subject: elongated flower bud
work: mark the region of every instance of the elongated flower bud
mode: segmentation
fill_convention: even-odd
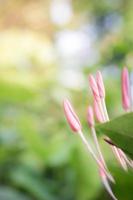
[[[90,127],[93,127],[94,125],[94,117],[93,110],[91,106],[89,106],[87,112],[87,120]]]
[[[130,108],[131,101],[130,103],[131,100],[130,95],[130,90],[129,75],[128,70],[125,66],[122,71],[121,81],[122,91],[122,101],[123,107],[126,111],[127,110]]]
[[[122,150],[118,148],[117,148],[121,161],[121,165],[126,172],[128,170],[126,161],[124,156],[122,155],[124,154]]]
[[[97,86],[98,86],[99,95],[101,98],[105,98],[105,89],[103,80],[102,75],[100,71],[98,71],[96,75]]]
[[[114,195],[110,186],[108,182],[107,177],[103,169],[101,168],[100,167],[99,171],[101,179],[105,187],[105,188],[110,196],[111,196],[113,200],[117,200],[117,199]]]
[[[115,146],[114,145],[112,149],[115,156],[118,162],[122,168],[126,171],[127,171],[127,168],[125,160],[124,160],[122,155],[119,150],[120,149]]]
[[[93,108],[96,118],[98,121],[98,122],[103,123],[104,121],[101,113],[98,105],[96,101],[94,100],[93,104]]]
[[[131,96],[131,109],[133,112],[133,72],[132,70],[130,77],[131,82],[130,86]]]
[[[66,118],[71,128],[74,132],[77,132],[81,130],[81,124],[78,117],[77,116],[71,105],[72,104],[68,101],[70,100],[65,99],[67,100],[64,100],[63,105]]]
[[[89,75],[89,83],[93,93],[94,98],[96,101],[100,101],[100,98],[98,88],[95,80],[93,76],[91,75]]]

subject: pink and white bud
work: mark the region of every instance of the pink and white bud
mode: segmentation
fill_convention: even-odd
[[[125,157],[126,155],[124,153],[120,148],[117,148],[118,149],[119,155],[121,159],[121,164],[123,168],[126,171],[129,169],[127,168],[127,162],[126,162],[126,159],[125,159],[126,157]],[[124,155],[125,155],[125,156]]]
[[[128,70],[125,66],[122,71],[121,79],[122,93],[122,101],[123,107],[126,111],[127,110],[129,109],[131,105],[130,106],[131,102],[130,91],[130,86],[129,75]]]
[[[115,146],[114,145],[112,149],[117,160],[121,167],[126,171],[127,171],[127,166],[125,161],[120,151],[120,149]]]
[[[104,121],[103,117],[102,116],[101,112],[98,105],[96,101],[94,100],[93,104],[93,108],[96,118],[98,122],[103,123]]]
[[[66,99],[65,101],[64,99],[63,106],[66,118],[68,122],[68,123],[73,131],[76,132],[80,131],[82,127],[81,128],[81,124],[79,120],[79,119],[76,114],[72,107],[70,102],[68,102],[70,101]]]
[[[108,182],[107,177],[102,167],[101,169],[100,167],[99,172],[100,176],[104,186],[108,193],[112,198],[112,199],[117,200],[117,199],[114,195],[110,186]]]
[[[126,162],[126,164],[132,168],[133,168],[133,160],[129,159],[124,152],[120,149],[121,153],[121,154],[123,158]]]
[[[93,110],[91,106],[89,106],[87,112],[87,120],[90,127],[94,127],[94,117]]]
[[[104,178],[106,178],[106,174],[103,169],[103,168],[100,167],[99,170],[100,177],[103,179]]]
[[[94,78],[92,75],[89,75],[89,83],[93,93],[94,98],[96,101],[100,101],[99,90],[98,92],[98,87]]]
[[[96,75],[97,86],[98,86],[99,95],[101,98],[105,98],[105,89],[103,80],[102,75],[100,71],[98,71]]]

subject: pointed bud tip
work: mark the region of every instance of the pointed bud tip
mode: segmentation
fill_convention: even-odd
[[[88,76],[90,86],[93,93],[93,95],[96,101],[100,101],[100,98],[98,88],[95,80],[92,74],[90,74],[89,77]]]
[[[96,78],[98,88],[100,97],[103,98],[105,98],[105,89],[103,81],[102,75],[100,71],[97,71]]]
[[[81,130],[81,124],[78,117],[75,112],[71,105],[70,101],[67,99],[66,98],[63,102],[63,106],[65,115],[69,125],[72,130],[72,131],[77,132]]]

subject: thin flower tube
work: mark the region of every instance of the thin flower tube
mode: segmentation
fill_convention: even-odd
[[[93,110],[91,106],[89,106],[87,112],[87,118],[88,124],[90,128],[90,129],[94,142],[95,145],[98,153],[99,154],[99,158],[103,164],[103,165],[108,173],[109,175],[109,179],[113,182],[115,182],[114,179],[110,173],[105,162],[103,155],[101,151],[97,136],[95,128],[94,115]]]
[[[105,122],[108,121],[109,121],[109,117],[106,106],[105,99],[105,89],[103,81],[102,75],[100,71],[98,71],[96,76],[97,84],[99,92],[99,94],[101,98],[101,103],[104,116]],[[117,147],[113,146],[111,146],[113,152],[116,158],[124,170],[127,171],[127,166],[125,160]],[[128,84],[129,80],[128,79],[128,74],[126,69],[124,72],[124,78],[126,77],[126,82],[125,80],[125,79],[123,80],[127,83],[126,84],[127,87],[123,87],[125,88],[123,89],[128,88],[129,91]],[[124,90],[124,94],[126,94],[126,98],[124,99],[127,99],[127,95],[128,96],[126,92]],[[126,71],[126,75],[125,73]]]
[[[88,151],[92,156],[93,158],[96,162],[100,168],[102,168],[108,178],[113,181],[113,179],[111,175],[107,172],[102,162],[101,161],[96,155],[93,150],[91,146],[85,137],[82,131],[82,127],[80,121],[73,108],[69,100],[67,99],[65,99],[63,103],[64,112],[69,125],[72,131],[78,133],[78,134],[80,137],[82,141],[86,147]]]
[[[109,118],[106,106],[105,98],[106,94],[105,93],[105,89],[101,72],[99,70],[96,75],[96,81],[95,78],[91,75],[89,75],[89,82],[93,95],[94,98],[93,107],[89,106],[87,112],[87,119],[90,129],[94,142],[97,151],[97,155],[94,151],[88,140],[86,138],[82,131],[82,126],[79,119],[74,110],[69,100],[65,99],[63,103],[64,112],[68,123],[72,131],[77,133],[86,147],[88,151],[96,162],[98,166],[100,176],[103,183],[107,191],[112,198],[112,199],[117,200],[117,199],[113,193],[108,181],[109,179],[113,182],[115,181],[109,172],[109,171],[106,164],[99,144],[95,128],[94,112],[98,121],[98,122],[103,123],[109,121]],[[122,98],[122,104],[125,111],[128,112],[133,110],[133,79],[132,77],[130,82],[130,77],[127,68],[123,68],[121,78],[122,82],[121,84]],[[111,147],[116,157],[124,170],[127,171],[128,167],[128,166],[132,168],[133,168],[133,161],[127,157],[125,153],[119,148],[115,146],[111,140],[111,139],[106,136],[104,139]]]

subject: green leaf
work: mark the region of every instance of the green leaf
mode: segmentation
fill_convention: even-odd
[[[102,134],[109,136],[115,145],[121,148],[125,152],[132,158],[133,158],[133,113],[129,113],[127,114],[126,114],[114,119],[109,122],[102,124],[96,126],[97,133],[98,132]]]

